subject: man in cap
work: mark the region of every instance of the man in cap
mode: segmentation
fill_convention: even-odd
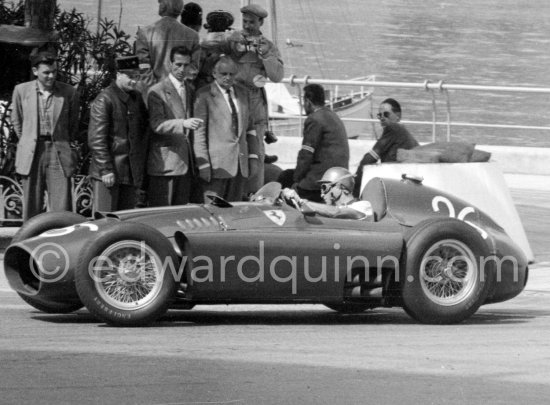
[[[93,102],[90,109],[90,120],[88,132],[88,144],[92,155],[90,173],[93,182],[94,206],[94,211],[110,211],[134,208],[138,201],[138,192],[145,189],[145,171],[148,143],[148,126],[147,111],[141,95],[135,88],[140,76],[139,62],[137,56],[128,56],[115,59],[113,67],[116,71],[116,77],[109,86],[102,91]]]
[[[57,72],[56,54],[42,51],[31,56],[32,70],[37,79],[16,86],[13,92],[12,114],[11,119],[18,139],[15,164],[16,172],[22,176],[23,190],[23,221],[41,212],[44,205],[44,192],[48,190],[48,209],[52,211],[71,210],[71,179],[76,167],[76,155],[71,150],[69,142],[76,139],[78,120],[78,104],[73,87],[56,80]]]
[[[374,218],[372,207],[368,201],[360,201],[354,198],[352,194],[355,185],[354,176],[347,169],[340,167],[334,167],[327,170],[318,182],[321,187],[321,196],[326,204],[312,202],[302,198],[297,194],[295,190],[286,188],[282,193],[283,197],[291,202],[304,213],[315,213],[325,217],[344,219],[373,220]]]
[[[202,9],[200,5],[196,3],[192,2],[187,2],[184,6],[183,10],[181,14],[181,23],[197,32],[201,31],[202,23]]]
[[[265,152],[264,137],[267,133],[268,123],[268,105],[265,91],[263,87],[267,77],[273,82],[280,82],[284,75],[284,67],[280,53],[275,44],[263,36],[261,29],[265,19],[268,15],[267,11],[257,4],[250,4],[241,8],[243,29],[232,34],[227,41],[223,53],[229,54],[237,63],[239,69],[236,78],[236,82],[247,89],[249,94],[251,113],[256,129],[260,150],[260,162],[264,161]],[[248,180],[247,192],[255,192],[264,184],[264,169],[262,164],[257,174]],[[271,143],[271,138],[265,140]]]
[[[140,62],[145,67],[149,69],[147,73],[140,78],[147,88],[169,75],[170,71],[170,49],[176,46],[183,46],[190,50],[193,55],[193,61],[198,66],[200,54],[199,41],[199,36],[197,32],[179,22],[177,19],[181,14],[184,7],[183,0],[158,0],[159,6],[158,14],[162,17],[152,24],[139,29],[137,33],[136,44],[136,52]]]

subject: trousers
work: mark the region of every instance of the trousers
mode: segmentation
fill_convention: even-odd
[[[22,178],[23,194],[23,209],[22,216],[24,221],[42,212],[46,204],[47,211],[69,211],[72,209],[71,204],[71,179],[65,176],[61,164],[57,155],[57,151],[53,142],[39,140],[36,145],[34,157],[29,175]],[[47,190],[47,203],[44,197]]]

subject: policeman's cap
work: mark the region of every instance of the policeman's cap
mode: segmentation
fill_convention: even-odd
[[[115,67],[118,72],[123,73],[140,73],[139,60],[137,56],[125,56],[123,57],[119,57],[115,59]]]

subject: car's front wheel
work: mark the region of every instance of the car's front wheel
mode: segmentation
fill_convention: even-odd
[[[90,312],[107,323],[118,326],[140,326],[149,324],[165,313],[171,301],[175,296],[178,283],[176,279],[179,267],[179,260],[172,246],[165,236],[151,227],[141,224],[123,222],[106,229],[86,245],[80,255],[75,277],[77,291],[82,301]]]
[[[477,230],[461,221],[452,219],[430,220],[421,223],[415,227],[406,239],[406,254],[404,278],[402,282],[402,298],[405,311],[415,319],[423,323],[446,324],[459,323],[474,314],[486,298],[494,278],[494,261],[490,259],[489,247]]]

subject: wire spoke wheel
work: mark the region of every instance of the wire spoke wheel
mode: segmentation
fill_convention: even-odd
[[[440,305],[455,305],[467,298],[477,283],[478,273],[473,252],[463,243],[456,240],[447,239],[435,243],[426,253],[421,261],[420,270],[420,281],[423,291],[431,300]]]
[[[436,324],[449,324],[461,322],[474,314],[484,302],[494,282],[494,263],[483,261],[492,254],[488,245],[477,230],[461,221],[451,218],[444,219],[432,218],[416,224],[406,236],[406,250],[404,276],[401,289],[403,307],[407,313],[420,322]]]
[[[153,249],[143,242],[130,240],[122,240],[109,247],[101,253],[93,269],[94,282],[98,293],[105,302],[118,309],[125,310],[136,310],[144,307],[156,299],[161,289],[162,283],[162,260]]]

